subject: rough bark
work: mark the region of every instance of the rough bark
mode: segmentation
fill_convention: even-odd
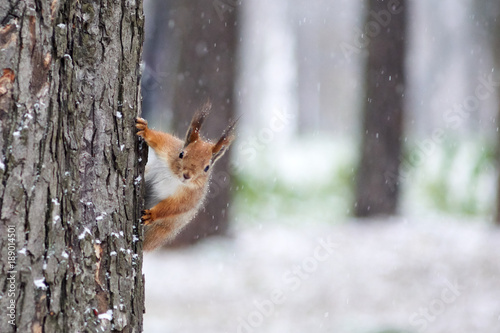
[[[225,6],[226,10],[221,12],[218,2],[199,0],[187,1],[178,0],[170,2],[167,19],[170,29],[168,38],[172,43],[163,57],[165,69],[162,75],[167,78],[163,92],[167,94],[162,112],[169,109],[173,110],[172,127],[178,136],[184,136],[194,111],[210,99],[213,105],[212,113],[204,124],[202,130],[204,136],[215,139],[220,136],[234,113],[233,89],[235,80],[235,58],[238,29],[235,18],[239,7]],[[208,196],[204,206],[193,222],[176,238],[175,245],[193,242],[210,234],[223,234],[228,226],[228,210],[230,183],[229,164],[231,149],[222,159],[217,162],[213,173]]]
[[[367,15],[366,27],[369,32],[363,38],[369,38],[368,54],[365,83],[366,96],[365,100],[362,151],[362,157],[358,172],[355,214],[359,216],[369,216],[381,214],[395,214],[397,209],[399,188],[399,169],[402,140],[402,123],[404,103],[405,73],[404,69],[407,1],[389,1],[367,0],[369,13],[389,13],[390,21],[387,25],[376,20],[372,14]],[[397,7],[389,8],[390,3],[397,3]],[[375,29],[378,24],[379,30]]]
[[[144,303],[140,217],[142,184],[138,179],[144,165],[138,166],[138,141],[135,135],[134,119],[140,111],[140,61],[143,37],[142,0],[104,1],[9,0],[0,3],[0,64],[3,76],[0,80],[0,246],[2,253],[0,260],[0,332],[141,332]],[[9,319],[11,301],[16,309],[10,324]],[[8,256],[8,249],[14,250],[15,258]]]

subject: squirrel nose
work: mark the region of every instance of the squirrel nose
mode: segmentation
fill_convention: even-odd
[[[188,173],[184,173],[183,176],[185,180],[189,180],[191,177]]]

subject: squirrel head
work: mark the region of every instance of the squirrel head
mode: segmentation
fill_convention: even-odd
[[[172,169],[182,182],[186,184],[193,184],[197,186],[201,186],[206,183],[211,173],[212,168],[215,163],[225,152],[235,138],[234,131],[236,121],[231,122],[222,135],[216,143],[204,140],[200,135],[200,129],[211,108],[211,103],[207,102],[201,109],[195,113],[193,117],[185,138],[184,145],[180,151],[179,151]]]

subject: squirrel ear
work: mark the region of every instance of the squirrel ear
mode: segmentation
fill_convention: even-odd
[[[200,110],[199,110],[194,114],[189,128],[186,134],[185,142],[184,147],[188,146],[191,143],[199,139],[199,132],[201,127],[211,108],[211,102],[207,101]]]
[[[235,138],[234,130],[236,124],[239,119],[239,118],[234,121],[229,124],[229,125],[223,133],[221,137],[215,145],[213,146],[212,151],[212,159],[211,157],[212,164],[216,162],[225,152]]]

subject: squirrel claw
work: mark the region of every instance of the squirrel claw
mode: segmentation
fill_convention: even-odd
[[[141,218],[142,221],[145,226],[149,225],[153,223],[153,218],[152,218],[150,210],[143,210],[141,213],[143,214]]]
[[[142,124],[147,125],[147,120],[143,119],[145,118],[138,117],[135,119],[136,123],[138,123]]]
[[[138,130],[142,131],[146,130],[148,126],[148,122],[144,119],[139,117],[135,119],[136,125],[135,125]]]

